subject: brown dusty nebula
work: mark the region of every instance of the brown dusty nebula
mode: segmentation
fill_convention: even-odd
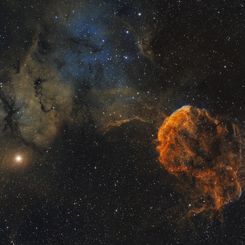
[[[189,214],[196,214],[205,212],[209,212],[213,213],[218,212],[227,204],[236,200],[240,197],[242,191],[240,178],[238,173],[241,166],[242,159],[241,154],[241,138],[238,127],[234,124],[225,122],[211,116],[206,110],[197,108],[190,106],[184,106],[165,119],[158,131],[158,139],[157,150],[159,154],[159,161],[168,173],[172,174],[179,180],[186,195],[189,199],[191,209]]]

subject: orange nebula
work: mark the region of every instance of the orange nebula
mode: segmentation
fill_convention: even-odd
[[[188,106],[184,106],[165,119],[158,131],[158,141],[157,150],[159,154],[159,160],[166,171],[175,176],[183,183],[186,193],[190,199],[192,209],[189,212],[195,214],[207,211],[218,211],[227,204],[239,198],[241,194],[241,185],[238,175],[238,171],[241,164],[241,142],[238,127],[233,124],[225,123],[211,116],[206,110]]]

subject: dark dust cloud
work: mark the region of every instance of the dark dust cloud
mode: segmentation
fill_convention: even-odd
[[[204,244],[245,244],[245,220],[243,187],[245,174],[243,148],[245,113],[245,5],[243,1],[194,1],[99,0],[1,0],[0,5],[0,216],[0,244],[34,245],[45,244]],[[207,111],[206,117],[191,117],[190,121],[196,132],[182,124],[183,120],[171,122],[171,130],[177,125],[175,137],[164,132],[161,138],[163,146],[170,139],[173,143],[163,158],[159,157],[157,134],[171,114],[185,105],[194,110]],[[193,167],[195,172],[174,174],[163,165],[171,163],[174,167],[180,164]],[[195,157],[182,159],[183,150],[192,149]],[[214,146],[218,142],[218,146],[208,147],[209,138]],[[211,167],[219,161],[219,167]]]

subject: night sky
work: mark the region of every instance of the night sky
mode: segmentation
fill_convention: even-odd
[[[218,212],[211,215],[203,212],[191,216],[187,215],[192,206],[192,199],[182,190],[180,181],[160,164],[156,148],[158,130],[165,118],[181,107],[187,105],[207,110],[211,115],[227,123],[235,123],[240,129],[242,139],[245,131],[245,2],[241,0],[215,0],[211,1],[199,0],[48,0],[0,0],[0,218],[0,244],[25,245],[115,245],[226,244],[230,245],[245,244],[245,198],[242,192],[239,199],[228,203]],[[243,167],[240,173],[245,183],[245,171]],[[189,193],[196,190],[189,188]]]

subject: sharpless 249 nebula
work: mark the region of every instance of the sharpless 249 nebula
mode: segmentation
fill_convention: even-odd
[[[62,244],[103,245],[131,244],[144,245],[169,244],[245,244],[245,209],[244,188],[245,178],[244,155],[245,101],[245,5],[242,1],[166,0],[21,0],[0,0],[0,211],[0,244],[58,245]]]

